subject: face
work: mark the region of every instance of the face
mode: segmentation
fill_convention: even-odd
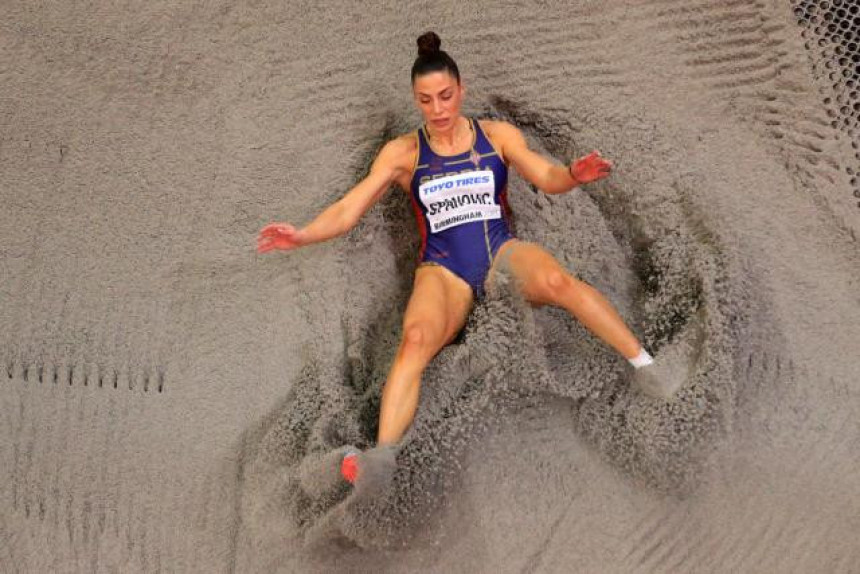
[[[413,86],[413,93],[416,104],[420,110],[428,126],[432,126],[435,131],[447,131],[453,128],[455,121],[459,116],[461,103],[465,92],[465,87],[456,80],[447,70],[416,76]]]

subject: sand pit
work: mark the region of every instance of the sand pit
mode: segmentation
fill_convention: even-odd
[[[141,14],[106,6],[68,9],[10,2],[0,28],[0,320],[0,468],[0,571],[481,572],[855,572],[860,561],[860,400],[859,209],[856,73],[849,30],[856,3],[666,1],[506,6],[457,3],[311,6],[149,3]],[[543,196],[511,171],[510,197],[519,236],[539,243],[608,297],[648,346],[688,345],[694,375],[674,404],[658,404],[632,389],[623,360],[558,309],[528,307],[504,279],[473,312],[462,338],[441,352],[425,375],[418,417],[398,450],[377,455],[397,465],[376,480],[377,493],[354,494],[330,472],[344,446],[371,447],[381,384],[394,353],[414,269],[417,237],[407,196],[394,188],[346,237],[292,253],[254,254],[253,236],[269,220],[305,223],[362,178],[381,143],[419,125],[408,85],[416,35],[433,28],[460,66],[468,91],[464,114],[507,120],[521,127],[534,149],[561,162],[597,147],[618,166],[610,179],[561,196]]]

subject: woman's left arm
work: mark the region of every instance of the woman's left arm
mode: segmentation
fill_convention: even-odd
[[[580,185],[593,182],[608,176],[613,162],[603,158],[597,150],[572,162],[570,166],[560,165],[549,160],[530,149],[520,130],[507,122],[498,121],[492,125],[494,138],[500,146],[502,155],[513,164],[520,175],[545,193],[556,194],[564,193]]]

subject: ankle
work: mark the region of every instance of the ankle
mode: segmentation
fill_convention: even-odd
[[[652,364],[654,361],[653,357],[642,347],[640,345],[640,350],[637,356],[627,359],[633,367],[638,369],[639,368]]]

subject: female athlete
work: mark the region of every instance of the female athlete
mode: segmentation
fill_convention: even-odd
[[[649,395],[670,399],[683,381],[650,356],[610,304],[595,288],[569,274],[548,251],[535,244],[514,238],[509,224],[511,214],[506,197],[508,165],[543,192],[556,195],[609,176],[613,165],[596,150],[566,166],[555,164],[530,149],[518,128],[504,121],[479,120],[461,115],[460,110],[466,90],[454,60],[440,48],[440,37],[430,31],[418,38],[418,54],[411,71],[413,96],[425,122],[422,127],[385,143],[374,160],[368,176],[301,230],[286,223],[270,223],[260,231],[257,249],[261,254],[275,249],[288,250],[337,237],[349,231],[394,183],[410,195],[422,241],[411,295],[403,319],[402,339],[382,391],[377,445],[396,445],[411,424],[418,404],[421,375],[431,360],[463,327],[474,303],[503,255],[525,298],[536,307],[547,304],[562,307],[629,361],[634,368],[634,379]],[[354,452],[343,459],[341,469],[345,478],[353,483],[358,471]]]

